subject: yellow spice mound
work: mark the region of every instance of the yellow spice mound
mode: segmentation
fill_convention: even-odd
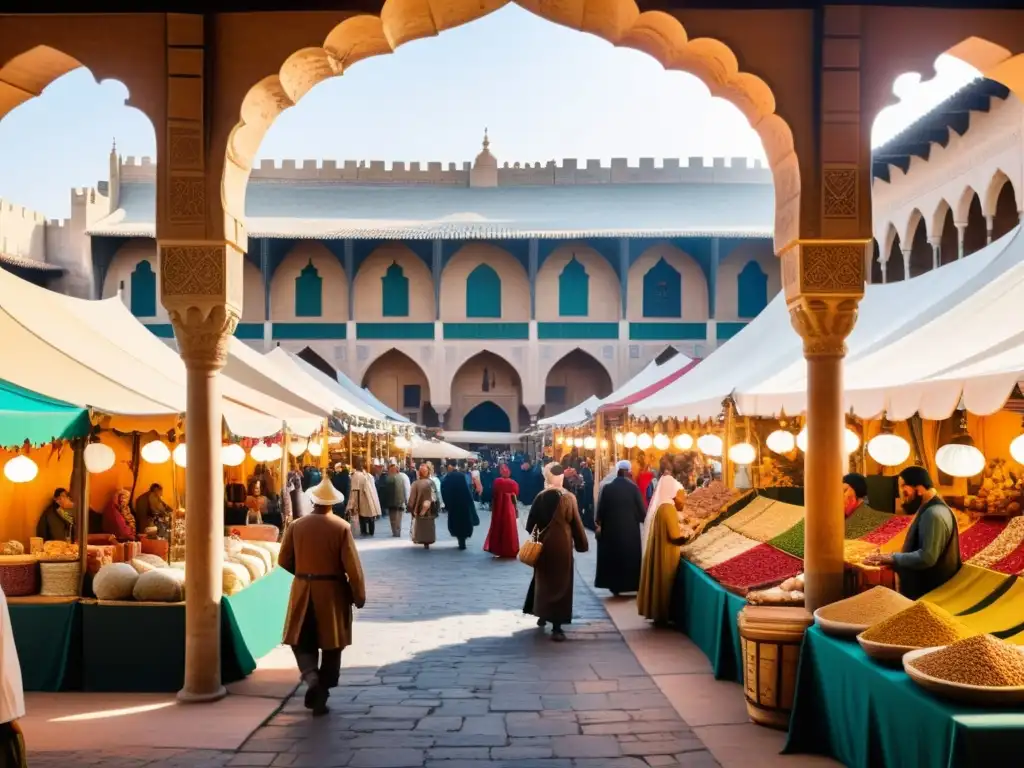
[[[990,635],[978,635],[958,642],[910,662],[911,666],[929,676],[950,682],[989,687],[1024,687],[1024,653]]]
[[[877,586],[867,591],[818,609],[818,615],[825,620],[851,624],[871,626],[892,616],[913,605],[913,601],[886,587]]]
[[[945,610],[928,602],[920,601],[890,617],[872,626],[860,636],[865,639],[877,643],[918,648],[949,645],[976,634]]]

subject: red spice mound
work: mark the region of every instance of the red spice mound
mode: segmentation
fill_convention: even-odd
[[[860,540],[879,545],[886,543],[904,531],[913,522],[913,516],[909,515],[903,516],[895,516],[871,532],[861,537]]]
[[[1003,573],[1010,574],[1018,574],[1024,571],[1024,543],[1022,543],[1011,553],[989,567],[993,570]]]
[[[973,525],[959,535],[961,558],[965,563],[979,553],[995,540],[1002,532],[1006,525],[1005,521],[983,519]]]
[[[803,569],[803,561],[766,544],[761,544],[756,547],[707,570],[708,575],[728,587],[745,588],[778,582],[801,573]]]

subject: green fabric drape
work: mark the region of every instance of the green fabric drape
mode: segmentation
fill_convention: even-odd
[[[76,602],[46,604],[9,604],[11,624],[21,668],[24,691],[53,692],[77,687],[82,638],[80,605]]]
[[[222,598],[222,679],[226,683],[242,679],[255,670],[257,660],[281,644],[293,576],[281,568],[276,568],[266,576],[234,595]]]
[[[915,685],[900,669],[880,666],[868,658],[855,641],[832,639],[813,626],[806,634],[801,654],[796,693],[785,754],[809,753],[827,755],[852,768],[876,768],[912,766],[916,768],[972,768],[992,765],[997,756],[1012,760],[1024,742],[1024,709],[990,711],[959,705],[933,697]]]
[[[716,680],[741,681],[743,667],[737,618],[738,614],[746,604],[745,600],[727,591],[704,572],[686,560],[681,560],[673,591],[673,620],[676,628],[688,635],[709,659]]]
[[[90,425],[88,414],[85,409],[46,397],[0,379],[0,446],[13,447],[21,446],[27,439],[32,445],[43,445],[55,439],[71,439],[85,436],[89,433]]]

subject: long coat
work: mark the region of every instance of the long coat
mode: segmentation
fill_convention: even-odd
[[[448,472],[441,481],[441,491],[448,518],[447,523],[450,535],[458,539],[466,539],[472,536],[474,525],[475,505],[464,475],[458,472]]]
[[[669,621],[672,615],[672,592],[680,560],[683,532],[679,522],[678,513],[674,503],[666,502],[657,507],[651,527],[649,544],[643,556],[640,585],[637,597],[638,613],[646,618],[660,623]]]
[[[283,643],[290,645],[298,644],[308,606],[312,604],[316,619],[319,648],[329,650],[346,648],[352,641],[352,606],[363,607],[366,598],[364,577],[350,526],[347,521],[333,514],[314,513],[298,519],[286,529],[278,561],[281,567],[296,576],[292,584],[283,637]],[[330,579],[305,579],[305,575],[335,577]]]
[[[484,545],[484,550],[498,557],[513,558],[519,553],[518,519],[515,501],[519,493],[518,484],[513,480],[500,477],[492,482],[492,511],[490,527]]]
[[[436,540],[436,518],[438,514],[440,505],[433,482],[428,478],[422,478],[412,483],[407,508],[412,517],[411,535],[414,543],[419,544],[433,544]]]
[[[538,495],[531,508],[526,525],[527,532],[539,529],[542,549],[534,569],[534,577],[523,612],[554,623],[569,623],[572,617],[574,570],[573,552],[587,552],[589,544],[574,495],[561,489],[550,488]]]
[[[355,515],[368,518],[381,518],[381,508],[374,478],[365,472],[356,470],[350,475],[350,497],[347,509],[350,516]]]
[[[600,532],[597,538],[597,568],[595,586],[616,593],[635,592],[639,588],[641,560],[641,527],[644,522],[646,511],[639,489],[633,481],[625,477],[618,477],[603,490],[596,512],[596,522]]]

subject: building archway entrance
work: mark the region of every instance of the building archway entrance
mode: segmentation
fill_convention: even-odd
[[[428,378],[420,366],[406,354],[396,349],[390,349],[371,363],[364,374],[361,383],[364,388],[368,388],[375,397],[396,412],[408,418],[413,422],[430,426],[436,426],[436,415],[430,405],[431,395]]]
[[[574,407],[593,396],[604,398],[613,391],[612,381],[605,367],[590,354],[580,349],[575,349],[564,356],[550,369],[545,380],[545,396],[544,411],[548,414],[557,414]]]
[[[484,401],[471,409],[463,418],[462,429],[468,432],[483,432],[506,433],[511,432],[511,421],[508,414],[499,406],[491,401]]]

